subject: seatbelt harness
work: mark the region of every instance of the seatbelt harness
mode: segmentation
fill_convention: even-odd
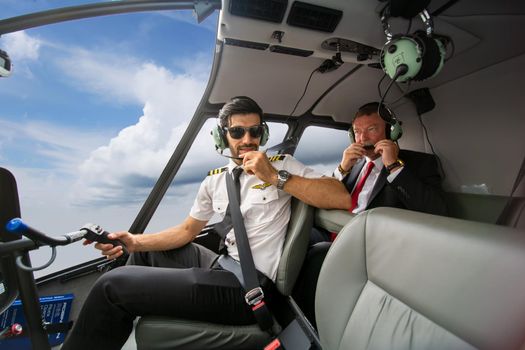
[[[240,208],[240,201],[239,194],[235,187],[234,181],[230,173],[226,173],[226,180],[229,202],[234,231],[244,283],[244,287],[246,291],[245,298],[246,303],[251,307],[260,328],[264,331],[270,331],[273,325],[273,318],[267,306],[264,301],[264,293],[259,283],[258,277],[253,258]]]

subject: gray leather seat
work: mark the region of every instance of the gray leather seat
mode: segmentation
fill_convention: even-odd
[[[271,340],[266,332],[261,331],[257,324],[246,326],[234,326],[209,323],[190,320],[165,317],[148,316],[140,318],[135,330],[135,336],[138,350],[175,349],[254,349],[261,348]],[[279,264],[275,283],[278,290],[285,296],[290,295],[298,275],[306,253],[313,221],[313,208],[295,199],[292,199],[292,212],[283,249],[282,257]]]
[[[382,349],[525,349],[525,232],[511,228],[389,208],[378,208],[359,215],[344,227],[328,253],[320,274],[316,296],[316,312],[318,329],[323,349]]]

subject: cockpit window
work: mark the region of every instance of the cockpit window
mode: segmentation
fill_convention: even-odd
[[[215,47],[217,12],[198,25],[190,12],[163,11],[104,16],[54,24],[1,35],[0,48],[8,53],[13,65],[10,77],[0,79],[0,164],[14,174],[18,182],[22,217],[30,225],[52,235],[76,230],[88,222],[98,223],[108,231],[128,229],[136,216],[184,132],[204,92],[210,73]],[[55,263],[49,268],[36,273],[38,277],[101,256],[93,249],[86,249],[79,243],[59,249]],[[63,1],[41,2],[9,1],[2,6],[2,18],[51,9],[48,4],[54,7],[81,5],[88,1]],[[42,249],[30,253],[35,267],[47,262],[50,251]]]
[[[315,126],[309,126],[304,131],[295,153],[295,157],[302,162],[325,174],[330,175],[340,162],[343,152],[349,145],[349,138],[347,130],[334,129]]]

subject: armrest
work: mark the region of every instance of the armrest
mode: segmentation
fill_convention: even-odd
[[[338,232],[356,215],[351,213],[346,210],[338,210],[316,209],[314,218],[315,222],[315,226],[324,228],[331,232]]]

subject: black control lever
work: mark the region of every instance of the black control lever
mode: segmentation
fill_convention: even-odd
[[[89,223],[85,225],[79,230],[87,232],[84,236],[84,239],[105,244],[112,244],[115,246],[122,246],[124,254],[128,254],[125,244],[121,241],[117,239],[111,239],[107,237],[109,233],[98,225]]]
[[[24,235],[31,239],[38,245],[48,245],[50,246],[65,245],[82,239],[86,239],[90,241],[103,243],[106,244],[112,244],[115,246],[122,246],[124,253],[128,254],[125,244],[119,240],[110,239],[107,237],[109,233],[103,229],[98,225],[89,223],[83,226],[80,230],[56,237],[52,237],[33,228],[27,225],[20,218],[16,218],[9,221],[6,226],[7,231],[10,232]]]
[[[52,237],[33,228],[24,223],[20,218],[15,218],[6,223],[6,230],[9,232],[18,234],[23,235],[29,238],[34,241],[39,245],[50,245],[48,246],[66,245],[79,240],[83,238],[85,234],[83,230],[69,233],[56,237]]]

